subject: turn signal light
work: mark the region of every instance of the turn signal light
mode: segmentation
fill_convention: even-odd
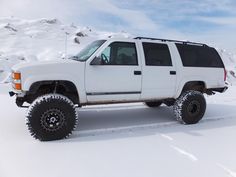
[[[17,90],[21,90],[21,83],[15,83],[15,89]]]
[[[18,80],[22,79],[21,78],[21,74],[19,73],[13,73],[13,79]]]

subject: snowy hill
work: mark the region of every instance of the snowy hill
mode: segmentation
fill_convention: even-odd
[[[227,78],[228,82],[234,85],[236,84],[236,55],[226,51],[227,50],[219,49],[218,50],[218,51],[222,58],[226,67],[227,71]]]
[[[22,62],[36,60],[47,60],[60,59],[65,56],[65,48],[67,48],[67,54],[71,55],[77,53],[86,45],[92,41],[101,38],[107,38],[108,36],[133,37],[127,33],[123,32],[117,33],[96,31],[88,27],[82,27],[74,25],[75,24],[66,25],[61,22],[57,19],[24,20],[12,17],[10,18],[0,18],[0,83],[8,82],[9,77],[10,73],[10,68],[15,64]],[[228,79],[230,83],[236,83],[235,72],[236,74],[236,59],[235,55],[231,54],[224,50],[220,49],[219,48],[219,52],[223,58],[228,72]]]
[[[10,68],[15,64],[20,62],[36,60],[47,60],[60,59],[64,57],[65,53],[65,48],[67,48],[67,54],[75,54],[79,52],[79,50],[92,41],[101,38],[106,38],[109,36],[114,36],[129,37],[129,34],[123,32],[119,33],[105,32],[95,31],[87,27],[82,27],[74,25],[75,24],[66,25],[56,19],[25,20],[14,18],[0,18],[0,83],[7,81],[9,74]],[[65,41],[67,41],[67,47],[65,47]]]

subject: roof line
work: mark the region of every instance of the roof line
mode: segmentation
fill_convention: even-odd
[[[143,39],[154,40],[158,40],[164,42],[173,42],[187,44],[199,45],[204,46],[208,46],[206,44],[202,43],[193,42],[189,41],[176,40],[166,39],[156,38],[142,37],[136,37],[133,39],[139,39],[139,40]]]

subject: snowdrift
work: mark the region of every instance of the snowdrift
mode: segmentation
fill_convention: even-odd
[[[227,81],[232,85],[236,85],[236,55],[233,54],[223,49],[218,49],[218,51],[223,60],[224,63],[227,71]]]

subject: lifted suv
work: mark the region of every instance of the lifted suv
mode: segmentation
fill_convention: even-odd
[[[45,62],[39,62],[19,64],[13,67],[12,80],[13,89],[10,93],[10,96],[16,94],[16,104],[20,107],[25,107],[25,102],[29,104],[27,119],[27,124],[30,132],[33,137],[42,141],[54,140],[68,137],[72,132],[76,125],[78,117],[76,107],[80,107],[86,105],[116,103],[139,102],[143,102],[149,107],[157,107],[163,104],[169,106],[173,106],[175,116],[181,123],[188,124],[195,124],[201,120],[206,110],[206,103],[203,94],[211,95],[215,92],[223,92],[228,88],[225,86],[226,72],[222,60],[215,49],[204,44],[191,42],[161,39],[138,37],[134,39],[121,39],[111,38],[104,40],[98,40],[92,43],[85,48],[77,55],[72,57],[67,60],[61,60]]]

